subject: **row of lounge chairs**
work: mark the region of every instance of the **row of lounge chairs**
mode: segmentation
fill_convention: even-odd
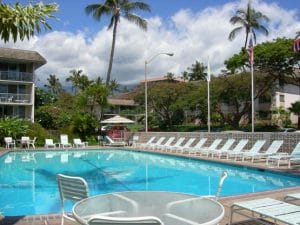
[[[249,139],[241,139],[237,143],[235,139],[227,139],[223,145],[221,145],[223,139],[216,139],[212,142],[210,146],[204,146],[207,141],[207,138],[202,138],[195,143],[196,138],[189,138],[181,137],[176,140],[175,141],[175,137],[168,137],[170,138],[162,137],[158,138],[152,137],[145,143],[134,143],[136,148],[158,151],[173,153],[177,153],[186,154],[193,155],[191,154],[212,157],[217,157],[220,159],[223,157],[227,159],[240,160],[242,161],[249,160],[253,163],[257,160],[265,159],[268,166],[276,163],[278,168],[283,160],[288,161],[288,167],[290,168],[292,163],[300,162],[300,142],[297,144],[290,154],[286,153],[278,152],[283,144],[283,140],[275,140],[269,145],[265,151],[263,151],[263,147],[266,143],[266,140],[258,140],[254,143],[250,149],[246,149],[247,144],[249,143]]]
[[[300,201],[300,193],[291,193],[287,194],[283,201],[271,198],[264,198],[245,201],[234,203],[231,207],[231,213],[230,218],[229,225],[233,224],[233,215],[236,213],[250,218],[260,222],[260,223],[265,222],[264,224],[273,224],[272,221],[276,224],[282,223],[285,224],[294,224],[292,225],[300,224],[300,206],[295,204],[291,204],[292,201]]]
[[[79,148],[83,148],[87,146],[88,144],[88,142],[84,142],[79,138],[74,138],[73,140],[73,144],[69,142],[68,137],[69,136],[65,134],[61,134],[60,137],[60,143],[55,143],[54,144],[53,139],[45,139],[45,146],[44,146],[46,149],[59,147],[64,148],[72,148],[70,147]]]

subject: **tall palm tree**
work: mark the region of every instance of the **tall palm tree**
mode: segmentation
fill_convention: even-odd
[[[267,29],[262,23],[270,21],[269,20],[269,18],[261,13],[261,12],[256,11],[252,8],[251,7],[250,1],[249,1],[246,9],[239,9],[237,10],[235,15],[230,19],[230,23],[234,25],[238,24],[239,26],[235,28],[230,32],[228,39],[232,41],[241,30],[245,29],[246,35],[245,43],[244,47],[246,48],[248,40],[249,34],[252,33],[253,35],[254,41],[256,44],[256,34],[255,32],[256,30],[263,33],[266,37],[269,33]]]
[[[22,6],[18,1],[13,7],[8,4],[0,2],[0,13],[1,17],[0,24],[0,37],[4,42],[8,42],[11,38],[15,43],[19,39],[21,40],[28,39],[41,31],[41,26],[46,30],[52,30],[51,26],[47,23],[47,19],[56,17],[52,14],[58,11],[58,5],[54,3],[49,4],[45,4],[45,5],[41,2],[34,4],[29,3],[28,5]]]
[[[105,0],[103,4],[93,4],[86,6],[85,10],[87,14],[92,14],[93,18],[99,21],[103,15],[110,15],[110,24],[108,25],[108,29],[113,28],[113,34],[111,50],[109,63],[106,80],[106,86],[108,86],[110,82],[111,73],[113,61],[115,47],[117,28],[118,24],[120,21],[121,16],[129,21],[134,23],[138,26],[143,30],[147,30],[147,24],[146,20],[133,13],[138,10],[145,11],[150,11],[150,6],[147,4],[140,1],[132,2],[128,0]]]
[[[48,78],[47,77],[48,84],[45,84],[44,87],[46,87],[50,93],[51,93],[56,96],[60,94],[62,91],[62,86],[59,80],[59,78],[57,78],[55,74],[50,74]]]

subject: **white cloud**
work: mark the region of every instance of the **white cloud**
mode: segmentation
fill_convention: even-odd
[[[157,17],[148,18],[148,32],[143,32],[135,25],[123,20],[119,23],[112,75],[112,79],[116,79],[119,83],[126,84],[136,83],[144,78],[144,61],[161,52],[174,52],[175,56],[171,57],[160,55],[148,64],[148,77],[161,76],[171,72],[178,76],[197,60],[206,63],[209,56],[213,73],[218,73],[224,66],[224,61],[240,50],[244,43],[244,36],[242,31],[233,42],[228,41],[228,34],[234,28],[229,22],[230,18],[238,8],[245,8],[247,0],[242,0],[238,2],[232,2],[216,7],[210,7],[197,12],[186,9],[177,12],[167,21]],[[72,69],[82,69],[92,80],[101,75],[105,81],[111,45],[112,31],[107,31],[105,27],[93,36],[87,36],[86,28],[76,33],[54,31],[34,38],[29,41],[15,43],[1,44],[0,46],[36,50],[47,59],[47,64],[37,70],[37,75],[41,83],[45,82],[49,74],[56,74],[63,83]],[[274,3],[270,4],[257,0],[252,2],[256,10],[260,11],[270,18],[269,30],[271,34],[267,37],[258,35],[258,42],[269,40],[279,37],[294,37],[295,33],[300,30],[300,22],[297,17],[296,11],[289,11],[281,8]]]

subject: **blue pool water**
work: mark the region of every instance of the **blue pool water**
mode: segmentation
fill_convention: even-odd
[[[66,151],[14,152],[7,153],[0,158],[0,212],[6,216],[54,213],[60,212],[60,203],[56,180],[57,173],[84,177],[88,181],[90,195],[112,192],[135,190],[156,190],[182,192],[200,195],[206,195],[215,194],[222,171],[227,171],[229,175],[225,182],[222,193],[223,196],[233,195],[277,189],[300,185],[300,177],[277,173],[267,172],[251,169],[244,167],[230,166],[222,164],[176,157],[137,152],[117,150],[99,150],[73,151]]]

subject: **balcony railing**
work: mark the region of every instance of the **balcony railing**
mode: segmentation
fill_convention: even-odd
[[[31,95],[29,94],[23,94],[7,93],[0,93],[0,103],[20,103],[18,104],[27,103],[31,103]]]
[[[0,80],[18,81],[31,82],[35,81],[34,80],[34,74],[32,73],[25,72],[7,71],[0,71]]]

